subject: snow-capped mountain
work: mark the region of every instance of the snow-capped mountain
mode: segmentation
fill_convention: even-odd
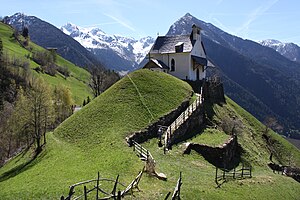
[[[269,39],[258,42],[264,46],[266,46],[272,48],[278,52],[282,55],[289,59],[293,61],[300,62],[300,47],[297,45],[293,43],[284,43],[280,41],[272,39]]]
[[[142,39],[137,40],[133,38],[120,36],[121,35],[111,35],[107,34],[99,28],[95,27],[87,28],[80,27],[75,25],[71,23],[69,23],[61,27],[61,29],[65,34],[69,35],[79,42],[83,46],[96,54],[100,50],[104,50],[109,51],[111,50],[121,57],[128,61],[132,64],[132,69],[127,69],[130,71],[136,69],[138,65],[145,57],[154,43],[154,39],[150,37],[140,38]]]

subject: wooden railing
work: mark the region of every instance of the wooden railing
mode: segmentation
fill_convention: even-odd
[[[150,159],[154,160],[152,155],[151,154],[148,150],[138,143],[134,141],[133,142],[133,149],[137,154],[140,157],[144,160],[147,161],[149,159]]]
[[[168,150],[167,149],[170,145],[170,140],[174,131],[184,123],[192,114],[203,102],[202,95],[200,94],[196,94],[197,96],[196,100],[183,112],[181,114],[167,129],[164,134],[164,150]],[[201,90],[202,92],[202,89]]]
[[[94,191],[96,192],[96,200],[109,199],[113,198],[116,199],[120,199],[130,192],[132,196],[133,192],[133,189],[137,188],[139,191],[138,185],[141,179],[145,166],[139,173],[137,176],[127,187],[123,184],[118,181],[119,179],[119,174],[115,180],[103,178],[100,178],[99,171],[97,179],[94,179],[81,182],[74,184],[70,186],[69,195],[68,193],[67,197],[61,196],[61,200],[77,200],[82,199],[87,200],[88,198],[88,194],[89,194]],[[111,192],[106,191],[102,188],[100,188],[101,184],[99,184],[103,181],[115,182],[113,188]],[[118,191],[117,193],[117,186],[118,184],[125,188],[123,191]],[[75,189],[82,185],[84,186],[83,188],[83,192],[77,191],[76,193]],[[91,190],[87,188],[87,184],[91,184],[88,186],[92,186]],[[99,194],[101,193],[102,195]]]

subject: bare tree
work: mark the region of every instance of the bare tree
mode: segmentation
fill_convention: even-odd
[[[45,136],[48,125],[52,122],[53,118],[53,110],[51,95],[51,91],[48,85],[41,79],[37,79],[32,81],[32,89],[29,93],[29,96],[28,96],[30,104],[29,105],[29,109],[31,114],[30,119],[31,119],[30,124],[33,128],[34,140],[35,138],[36,144],[36,152],[37,154],[41,152],[42,150],[41,138],[44,136],[44,143],[46,143],[46,138]]]
[[[91,76],[91,80],[89,84],[89,85],[93,92],[94,97],[96,97],[98,96],[112,85],[117,81],[120,79],[119,75],[113,71],[105,70],[103,68],[99,67],[94,67],[90,70]]]

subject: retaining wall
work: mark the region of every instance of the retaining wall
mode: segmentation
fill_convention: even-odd
[[[230,169],[235,162],[234,162],[237,157],[239,157],[238,145],[237,138],[236,136],[232,136],[228,141],[221,146],[215,147],[210,146],[203,144],[201,144],[189,143],[185,151],[184,152],[185,154],[189,154],[191,150],[194,150],[203,156],[207,161],[216,166],[220,168]]]

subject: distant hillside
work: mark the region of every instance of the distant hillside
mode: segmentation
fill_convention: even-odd
[[[58,85],[63,85],[67,86],[70,90],[73,98],[78,105],[82,105],[83,99],[87,99],[87,96],[92,96],[90,88],[87,85],[90,79],[90,75],[89,72],[81,68],[66,60],[59,56],[58,55],[56,63],[58,66],[65,67],[71,72],[68,78],[64,78],[64,76],[60,73],[56,74],[55,76],[51,76],[45,73],[38,73],[33,69],[39,66],[39,64],[33,61],[32,56],[32,52],[46,51],[45,49],[37,45],[30,41],[28,46],[31,48],[31,52],[23,47],[22,47],[20,43],[13,38],[14,30],[7,25],[0,22],[0,35],[3,42],[3,47],[5,54],[7,54],[13,59],[18,60],[22,62],[28,62],[33,74],[37,76],[41,77],[48,83],[53,86]]]
[[[19,155],[0,169],[0,196],[5,199],[17,198],[28,199],[38,199],[42,198],[57,199],[68,193],[70,185],[81,181],[95,178],[98,170],[102,178],[114,178],[119,174],[119,180],[127,186],[142,168],[144,164],[135,154],[125,141],[125,137],[134,132],[146,127],[162,116],[179,106],[182,102],[191,98],[191,87],[184,82],[165,73],[146,70],[139,70],[126,76],[89,104],[66,120],[52,133],[48,134],[48,142],[44,151],[37,159],[30,160],[30,152]],[[174,145],[172,150],[164,154],[162,148],[157,147],[158,139],[154,138],[143,144],[151,153],[156,161],[156,170],[167,175],[167,181],[162,181],[144,174],[139,185],[140,191],[133,191],[132,199],[160,199],[165,197],[169,191],[173,191],[181,171],[184,178],[181,193],[181,199],[198,199],[199,195],[204,199],[276,199],[279,195],[289,199],[296,199],[299,195],[299,183],[288,177],[273,173],[266,165],[269,159],[269,148],[274,149],[279,153],[273,158],[283,163],[289,162],[300,166],[300,153],[291,145],[273,132],[268,133],[271,143],[267,144],[262,135],[265,127],[248,113],[229,99],[227,99],[228,105],[209,105],[209,116],[213,123],[217,125],[220,134],[225,134],[220,125],[225,119],[237,121],[238,140],[242,150],[242,159],[254,168],[253,178],[226,182],[218,190],[214,181],[215,167],[209,163],[201,156],[194,152],[190,155],[183,155],[185,144]],[[106,183],[100,187],[106,187]],[[200,134],[194,137],[201,137]]]
[[[19,13],[13,14],[15,15],[4,17],[3,21],[8,24],[19,30],[21,30],[23,26],[27,26],[29,30],[29,35],[32,41],[41,46],[45,48],[50,47],[57,48],[58,55],[59,54],[66,59],[79,66],[84,67],[95,65],[101,65],[101,60],[97,59],[94,55],[82,46],[75,40],[71,37],[65,34],[60,30],[51,24],[33,16],[29,16]]]
[[[294,129],[300,130],[300,104],[299,100],[300,90],[300,85],[299,81],[300,75],[300,64],[289,60],[272,49],[263,46],[255,42],[237,37],[229,34],[209,23],[206,23],[194,17],[188,13],[171,26],[167,34],[171,35],[182,34],[190,34],[192,25],[195,24],[199,26],[203,29],[202,34],[208,57],[215,63],[219,72],[223,78],[226,94],[262,121],[268,116],[273,116],[277,118],[287,131]]]

